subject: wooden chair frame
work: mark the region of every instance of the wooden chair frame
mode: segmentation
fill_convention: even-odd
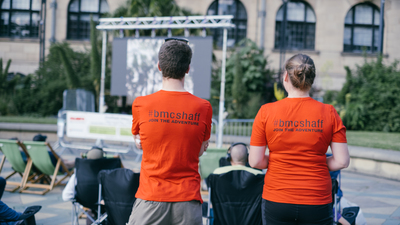
[[[24,193],[37,194],[43,195],[50,191],[56,186],[61,185],[61,182],[72,175],[74,172],[73,170],[69,171],[62,160],[53,149],[49,143],[45,142],[44,144],[50,149],[50,151],[55,157],[57,161],[54,171],[51,178],[50,179],[50,184],[43,184],[29,183],[25,183],[25,184],[20,191],[20,193]],[[59,180],[57,182],[57,175],[59,171],[60,166],[62,167],[66,174]],[[29,188],[36,188],[45,189],[42,191],[38,191],[26,190]],[[31,170],[33,162],[32,160],[32,162],[29,166],[29,170]],[[51,175],[47,175],[43,174],[45,176],[43,177],[48,176],[49,177]],[[26,144],[29,145],[30,143]]]
[[[39,174],[35,173],[30,174],[32,165],[32,161],[25,147],[20,141],[16,141],[16,144],[20,147],[27,157],[27,162],[25,166],[25,169],[23,174],[14,170],[12,173],[5,177],[8,186],[9,185],[16,186],[13,188],[6,188],[5,191],[14,192],[20,188],[20,187],[24,187],[28,181],[30,181],[34,183],[38,181],[38,179],[42,178],[43,177],[38,178],[40,177],[34,178]],[[16,174],[18,174],[22,177],[21,182],[9,181],[7,180],[10,178],[14,176]],[[2,170],[6,159],[6,157],[4,153],[3,153],[4,154],[1,160],[0,165],[0,174]]]

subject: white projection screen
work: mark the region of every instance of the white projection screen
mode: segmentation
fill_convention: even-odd
[[[160,37],[154,38],[144,37],[142,38],[114,38],[113,42],[112,59],[111,88],[111,95],[136,97],[151,94],[161,89],[162,81],[162,73],[157,69],[158,56],[158,52],[166,37]],[[212,51],[212,37],[189,37],[189,44],[193,52],[190,70],[185,79],[185,89],[191,93],[201,98],[210,99],[211,73]]]

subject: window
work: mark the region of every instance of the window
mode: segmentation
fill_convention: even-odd
[[[106,0],[71,0],[68,9],[68,22],[67,35],[67,39],[90,39],[90,18],[92,15],[93,21],[98,21],[101,15],[109,11],[109,8]]]
[[[315,50],[315,28],[316,18],[315,14],[313,10],[307,3],[298,1],[287,2],[286,23],[286,28],[284,31],[285,37],[284,46],[286,49],[297,50],[301,50],[305,49],[310,50]],[[277,13],[276,17],[275,38],[275,49],[279,49],[281,46],[282,30],[282,26],[284,15],[284,8],[285,7],[281,6]]]
[[[243,4],[237,0],[215,0],[209,7],[207,11],[207,15],[233,15],[234,17],[232,21],[236,27],[233,29],[228,29],[227,46],[231,47],[244,38],[246,38],[247,28],[247,14]],[[218,47],[222,47],[223,43],[223,29],[211,29],[215,41]]]
[[[345,19],[344,36],[344,52],[360,52],[364,51],[371,52],[375,52],[378,50],[379,40],[379,35],[380,13],[377,7],[371,4],[367,3],[362,3],[351,8],[347,14]]]
[[[0,12],[1,15],[0,20],[0,37],[16,37],[23,38],[25,37],[38,38],[39,30],[40,13],[41,5],[41,0],[3,0],[1,5]]]

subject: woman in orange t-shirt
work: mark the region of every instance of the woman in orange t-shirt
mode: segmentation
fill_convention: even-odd
[[[262,209],[263,225],[270,224],[276,225],[285,224],[306,224],[331,225],[333,221],[332,209],[331,182],[329,171],[334,171],[346,168],[349,164],[349,156],[346,137],[346,129],[333,106],[321,103],[311,98],[309,92],[315,77],[315,68],[313,60],[309,56],[302,54],[297,54],[289,59],[285,65],[285,71],[283,75],[283,83],[289,97],[276,102],[263,105],[260,109],[254,121],[250,145],[249,163],[252,167],[260,169],[268,168],[265,178],[263,192]],[[329,145],[333,154],[330,158],[325,156]],[[267,145],[270,153],[266,154]]]

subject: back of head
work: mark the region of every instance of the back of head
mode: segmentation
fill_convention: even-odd
[[[101,148],[97,147],[92,147],[92,149],[88,151],[87,156],[86,158],[89,159],[98,159],[103,158],[103,150]]]
[[[42,142],[46,141],[47,137],[47,136],[39,134],[38,134],[33,137],[33,141],[38,141]]]
[[[161,47],[158,55],[160,67],[162,72],[163,77],[181,80],[184,76],[189,67],[191,61],[192,55],[192,51],[188,44],[182,41],[176,40],[169,40],[164,43]]]
[[[235,164],[246,165],[246,164],[248,160],[247,147],[241,144],[240,144],[232,147],[230,151],[231,158],[231,162]]]
[[[313,61],[308,55],[302,54],[297,54],[288,59],[285,65],[285,69],[288,73],[288,75],[293,86],[303,91],[308,91],[311,87],[314,81],[315,77],[315,66]]]

